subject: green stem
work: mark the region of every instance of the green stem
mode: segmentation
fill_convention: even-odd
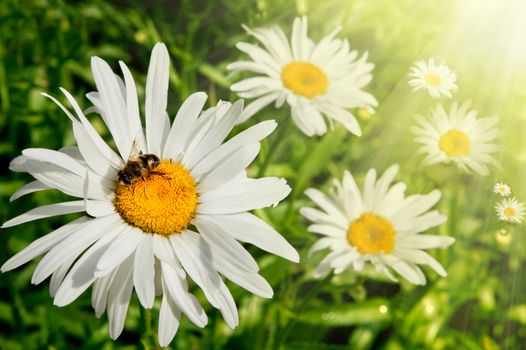
[[[310,289],[305,297],[301,302],[295,309],[293,312],[295,315],[301,313],[311,300],[315,297],[332,278],[332,273],[330,273],[319,281]],[[280,349],[287,339],[297,322],[297,318],[293,318],[288,324],[282,333],[280,338],[277,343],[276,349]]]
[[[157,343],[156,336],[152,328],[152,311],[149,309],[143,309],[141,306],[141,314],[143,321],[143,333],[141,338],[141,342],[145,350],[153,349],[157,349]]]
[[[275,151],[280,141],[285,132],[289,125],[291,117],[285,117],[282,125],[278,125],[278,130],[274,137],[269,141],[269,145],[268,149],[267,154],[263,162],[263,163],[259,169],[256,177],[258,178],[262,177],[265,173],[271,160],[274,156],[276,152]]]

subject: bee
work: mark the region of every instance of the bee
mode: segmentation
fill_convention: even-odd
[[[143,154],[141,151],[138,155],[130,157],[127,162],[124,168],[118,172],[118,178],[120,182],[126,185],[130,185],[139,179],[144,180],[144,177],[149,174],[153,174],[157,173],[153,171],[156,167],[160,165],[160,161],[159,157],[153,154]]]

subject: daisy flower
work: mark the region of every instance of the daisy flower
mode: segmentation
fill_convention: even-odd
[[[428,165],[453,162],[459,167],[469,172],[470,168],[483,176],[489,174],[488,164],[492,163],[496,165],[496,161],[490,154],[499,150],[499,146],[493,143],[494,139],[498,137],[500,131],[495,127],[498,121],[498,117],[477,118],[477,112],[469,109],[471,102],[467,101],[460,108],[455,101],[452,105],[450,111],[446,112],[443,106],[439,104],[432,112],[431,120],[418,116],[417,120],[418,126],[410,128],[416,136],[415,141],[422,144],[418,152],[428,154],[423,163]]]
[[[311,247],[309,255],[328,248],[330,252],[321,262],[314,272],[317,277],[323,276],[333,269],[335,274],[339,274],[349,267],[361,272],[368,261],[378,270],[396,282],[392,269],[413,284],[422,285],[426,284],[426,278],[418,265],[428,265],[441,276],[447,276],[446,270],[424,249],[449,247],[455,240],[451,237],[436,235],[425,235],[421,233],[446,221],[446,217],[435,210],[429,211],[441,197],[440,191],[435,190],[425,195],[404,196],[406,185],[402,182],[390,185],[398,171],[398,165],[393,165],[378,180],[374,168],[368,171],[362,193],[358,187],[352,175],[346,170],[342,181],[335,180],[329,196],[312,187],[304,192],[319,208],[303,207],[300,211],[303,216],[314,224],[308,227],[308,231],[324,236]]]
[[[511,190],[510,186],[502,182],[499,182],[494,185],[493,190],[495,194],[498,194],[504,197],[506,197],[510,195],[511,194]]]
[[[439,65],[435,65],[434,61],[431,57],[427,63],[423,60],[415,63],[411,70],[410,76],[412,79],[408,82],[414,89],[415,91],[424,89],[428,91],[429,95],[434,98],[439,98],[441,94],[451,98],[451,92],[456,91],[458,88],[456,81],[457,77],[455,72],[451,70],[448,66],[443,63]]]
[[[260,148],[259,142],[276,128],[275,121],[262,122],[223,142],[241,115],[243,106],[241,100],[233,104],[224,102],[202,112],[207,96],[203,93],[192,94],[181,106],[171,126],[166,112],[169,70],[169,57],[165,44],[158,44],[153,48],[146,84],[145,113],[145,133],[142,128],[135,83],[126,65],[120,62],[124,80],[116,76],[106,62],[97,57],[92,58],[92,70],[98,91],[88,95],[96,111],[101,115],[113,138],[117,153],[100,137],[75,100],[66,90],[62,91],[73,108],[74,115],[53,97],[46,95],[64,111],[71,121],[77,145],[56,151],[36,148],[24,150],[10,165],[10,170],[30,173],[35,179],[15,193],[11,200],[39,190],[56,189],[79,199],[35,208],[6,222],[2,227],[10,227],[34,220],[68,213],[81,213],[85,215],[38,239],[6,262],[1,268],[2,272],[11,270],[45,253],[34,272],[31,282],[38,284],[51,275],[50,292],[57,306],[68,305],[93,284],[92,304],[98,317],[107,310],[110,336],[115,340],[122,331],[133,289],[143,307],[152,309],[156,295],[162,295],[158,335],[160,345],[165,346],[174,338],[182,313],[200,328],[206,325],[207,317],[201,305],[188,290],[189,279],[201,288],[210,304],[219,310],[230,328],[238,326],[238,315],[235,303],[221,276],[260,296],[268,298],[273,294],[271,286],[258,273],[258,264],[238,241],[246,242],[293,261],[298,261],[298,254],[278,232],[248,211],[273,205],[287,196],[290,190],[284,179],[270,177],[257,179],[248,178],[245,169],[256,157]]]
[[[509,199],[504,199],[499,203],[495,207],[499,220],[516,223],[521,223],[525,215],[524,210],[524,203],[520,202],[515,198],[507,198]]]
[[[308,136],[324,134],[327,130],[325,119],[341,123],[352,133],[359,136],[362,131],[355,117],[348,109],[353,108],[376,106],[377,102],[372,95],[361,89],[372,80],[371,71],[375,65],[367,62],[367,52],[358,59],[358,51],[350,51],[348,40],[335,38],[341,27],[336,28],[316,45],[307,35],[307,17],[303,17],[294,19],[290,44],[281,28],[275,25],[268,28],[253,29],[243,26],[247,32],[261,42],[262,47],[243,42],[236,43],[237,48],[248,55],[251,60],[239,61],[229,64],[228,69],[238,72],[249,71],[259,75],[245,79],[231,86],[232,91],[237,92],[241,98],[257,98],[246,108],[241,121],[245,120],[274,101],[277,109],[286,102],[290,105],[292,119],[299,129]]]

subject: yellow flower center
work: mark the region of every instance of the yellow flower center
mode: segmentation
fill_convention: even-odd
[[[353,246],[362,254],[368,254],[381,253],[388,254],[393,251],[395,242],[395,232],[393,226],[390,221],[383,217],[369,212],[366,212],[358,219],[352,222],[349,227],[347,233],[347,241]]]
[[[326,92],[328,85],[328,79],[325,73],[318,67],[312,63],[299,61],[294,61],[284,66],[281,73],[281,78],[285,87],[287,88],[297,95],[303,96],[310,99],[323,94]]]
[[[432,86],[435,87],[439,86],[442,82],[442,80],[440,76],[438,74],[434,73],[427,73],[424,78],[427,83]]]
[[[117,211],[126,222],[141,229],[146,232],[168,236],[172,234],[179,233],[188,226],[195,214],[198,200],[196,185],[188,170],[180,163],[173,163],[168,160],[162,160],[160,165],[129,185],[118,183],[114,204]]]
[[[466,134],[461,131],[454,129],[450,129],[449,131],[442,135],[439,141],[439,147],[446,155],[450,157],[459,156],[467,156],[470,152],[470,139]]]
[[[511,207],[506,207],[504,210],[504,215],[509,218],[512,218],[516,216],[516,212],[515,208]]]

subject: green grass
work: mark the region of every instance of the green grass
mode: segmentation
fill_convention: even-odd
[[[339,23],[345,26],[340,36],[349,38],[352,47],[370,54],[369,60],[376,64],[373,81],[367,88],[381,103],[373,118],[360,120],[364,133],[359,139],[339,127],[324,136],[308,139],[289,121],[288,110],[268,108],[237,129],[235,133],[261,120],[275,118],[281,125],[262,146],[262,153],[249,170],[249,174],[285,176],[294,192],[277,207],[256,212],[275,227],[300,251],[301,264],[294,264],[248,246],[274,290],[274,298],[267,301],[229,283],[240,312],[240,327],[231,331],[197,288],[193,289],[209,315],[209,325],[201,330],[185,318],[170,348],[177,349],[484,349],[525,349],[526,339],[526,278],[526,243],[521,225],[503,225],[496,220],[493,207],[496,198],[490,191],[496,179],[510,183],[516,197],[526,199],[523,177],[526,159],[524,128],[526,66],[522,56],[510,58],[519,42],[505,46],[478,39],[476,29],[484,26],[483,18],[457,21],[461,5],[452,0],[437,2],[412,0],[298,1],[272,0],[242,1],[116,1],[4,0],[0,2],[0,175],[0,223],[34,207],[66,199],[63,194],[47,191],[9,203],[9,196],[30,177],[8,171],[8,162],[29,147],[57,148],[75,143],[68,119],[57,107],[39,94],[44,91],[59,97],[59,86],[71,92],[84,108],[89,106],[84,93],[95,89],[89,68],[90,56],[99,55],[116,68],[118,60],[127,62],[143,94],[150,51],[156,41],[166,42],[172,59],[168,112],[173,117],[183,99],[196,90],[207,91],[210,106],[221,100],[235,100],[227,86],[240,78],[226,71],[226,65],[242,56],[233,46],[240,40],[249,40],[240,24],[259,25],[276,22],[288,31],[295,15],[306,13],[310,19],[310,35],[317,41]],[[423,287],[393,283],[371,270],[361,275],[350,271],[321,280],[314,279],[311,273],[323,254],[309,258],[306,253],[317,237],[306,231],[307,222],[297,213],[299,208],[310,203],[302,193],[308,186],[328,190],[332,178],[340,178],[347,168],[361,181],[369,168],[374,167],[382,172],[396,162],[402,167],[397,179],[407,182],[409,193],[423,193],[438,187],[444,194],[437,208],[450,219],[432,232],[452,235],[457,241],[451,249],[431,252],[450,272],[446,279],[425,268],[428,284]],[[159,304],[151,312],[142,310],[133,297],[122,336],[116,341],[109,340],[106,316],[96,319],[90,305],[90,293],[85,293],[74,303],[61,309],[52,305],[46,282],[34,287],[29,280],[37,261],[0,276],[0,349],[155,349]],[[433,56],[446,61],[458,72],[460,90],[454,97],[461,102],[470,98],[481,116],[500,114],[503,150],[499,155],[500,166],[485,178],[443,165],[423,168],[409,129],[416,113],[427,115],[436,102],[422,93],[413,93],[407,83],[409,68],[414,61]],[[72,219],[68,216],[29,223],[0,231],[1,264],[36,238]],[[100,120],[93,122],[106,139],[110,139]]]

